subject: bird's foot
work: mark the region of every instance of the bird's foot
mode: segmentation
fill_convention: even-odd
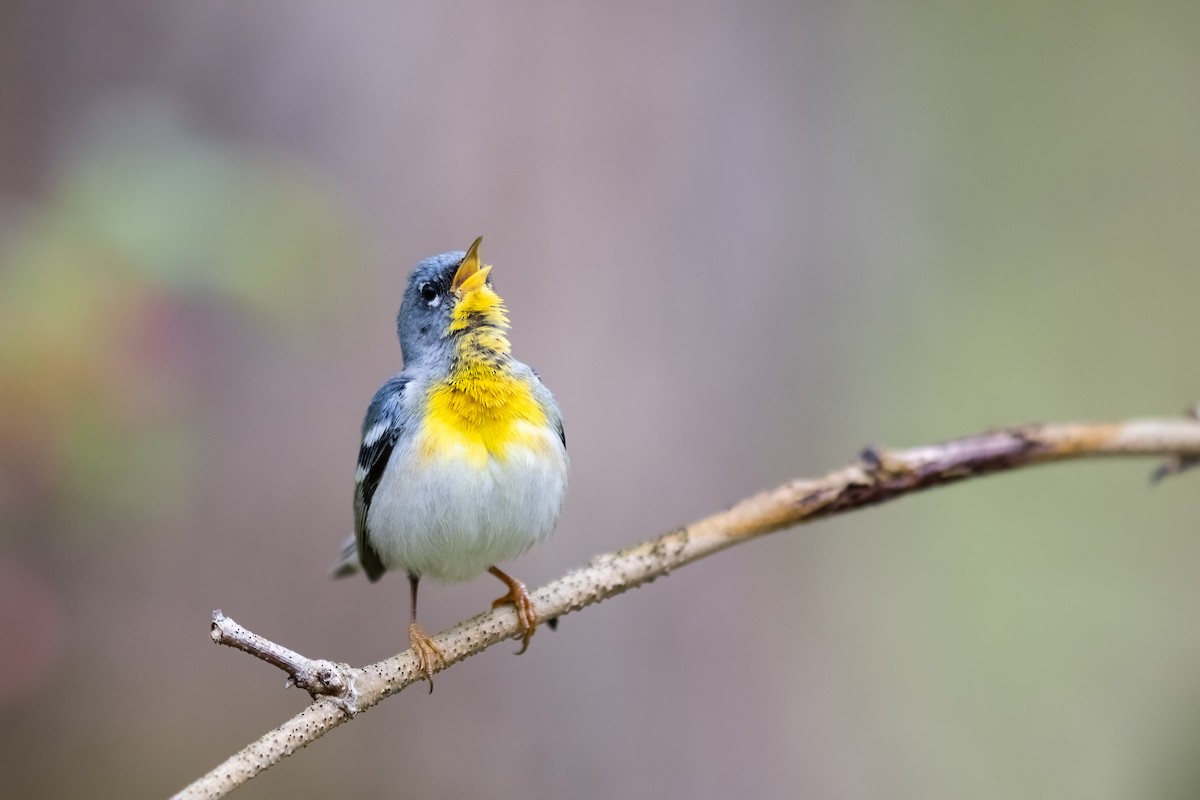
[[[418,623],[412,622],[409,628],[409,636],[410,644],[417,658],[419,670],[429,683],[430,694],[433,689],[432,675],[434,671],[445,667],[445,657],[443,652],[423,630]]]
[[[521,655],[527,650],[529,642],[536,630],[539,621],[537,613],[532,600],[525,586],[522,582],[511,577],[495,567],[490,567],[489,572],[506,584],[509,589],[507,594],[495,600],[492,605],[493,608],[510,603],[514,605],[519,622],[522,647],[516,654]]]

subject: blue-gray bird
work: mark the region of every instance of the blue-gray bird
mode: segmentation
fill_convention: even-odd
[[[411,586],[410,642],[432,689],[432,672],[445,665],[444,655],[417,623],[417,591],[422,576],[449,583],[468,580],[487,570],[506,584],[508,592],[493,604],[513,603],[519,616],[523,653],[539,622],[525,585],[502,572],[495,564],[516,558],[546,539],[558,522],[566,493],[569,464],[561,415],[554,397],[531,368],[512,357],[505,306],[489,280],[491,266],[480,263],[478,238],[466,252],[448,252],[420,262],[411,274],[398,317],[397,329],[405,368],[378,389],[365,415],[355,483],[355,534],[344,547],[333,574],[340,577],[363,569],[374,582],[388,569],[406,572]]]

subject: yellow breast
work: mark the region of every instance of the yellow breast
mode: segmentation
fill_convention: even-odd
[[[489,459],[504,460],[518,447],[542,449],[545,439],[537,433],[547,426],[547,417],[526,382],[488,364],[468,362],[431,389],[427,403],[423,433],[421,440],[422,455],[427,458],[462,458],[481,467]]]

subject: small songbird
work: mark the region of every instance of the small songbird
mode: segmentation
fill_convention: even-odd
[[[342,577],[362,569],[373,583],[388,569],[406,572],[412,589],[409,640],[432,690],[432,671],[445,664],[443,653],[417,623],[417,587],[422,576],[445,582],[467,581],[486,570],[506,584],[508,592],[492,604],[513,603],[520,623],[523,654],[539,620],[525,586],[495,566],[519,556],[546,539],[558,522],[565,497],[569,467],[562,419],[556,401],[534,370],[512,357],[505,305],[488,278],[492,266],[480,263],[479,238],[464,252],[449,252],[421,261],[411,274],[398,316],[397,328],[405,369],[384,383],[370,403],[364,422],[355,485],[355,535],[346,542],[332,575]]]

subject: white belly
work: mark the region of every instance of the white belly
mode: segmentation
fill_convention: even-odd
[[[567,481],[567,455],[555,432],[546,430],[536,435],[546,437],[540,447],[511,446],[503,459],[488,458],[483,468],[471,465],[463,456],[454,454],[419,460],[414,445],[394,450],[370,506],[366,523],[370,540],[385,567],[447,582],[470,580],[490,566],[516,558],[544,540],[553,531],[561,512]]]

